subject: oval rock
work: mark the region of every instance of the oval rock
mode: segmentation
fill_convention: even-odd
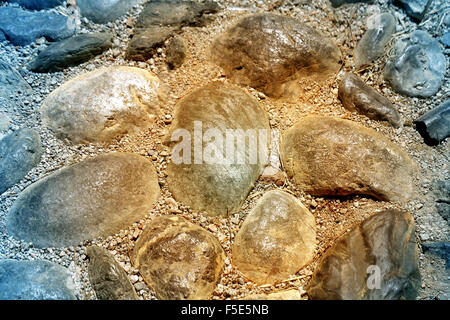
[[[7,230],[14,238],[33,243],[37,247],[60,247],[73,246],[85,240],[112,235],[143,218],[156,203],[160,193],[156,171],[151,163],[143,157],[137,155],[124,153],[113,153],[92,158],[62,169],[35,183],[22,192],[9,212],[7,219]]]

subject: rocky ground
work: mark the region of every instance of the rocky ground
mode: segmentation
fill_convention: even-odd
[[[376,212],[386,209],[404,209],[413,214],[416,224],[420,271],[422,278],[418,299],[450,299],[449,274],[443,258],[422,252],[422,244],[449,240],[449,224],[437,211],[434,180],[449,180],[449,151],[448,140],[432,147],[425,144],[422,137],[415,129],[413,123],[417,118],[447,100],[450,95],[450,72],[447,67],[444,81],[438,93],[428,98],[411,98],[395,93],[383,78],[384,67],[393,52],[389,50],[373,64],[358,70],[354,66],[353,51],[366,29],[366,19],[375,13],[390,12],[399,20],[391,47],[395,39],[416,29],[427,30],[433,37],[440,38],[445,30],[444,19],[450,15],[450,8],[444,0],[435,0],[421,24],[412,21],[402,9],[381,0],[371,4],[354,4],[333,8],[328,0],[310,1],[219,1],[222,10],[205,27],[184,27],[180,35],[186,43],[187,57],[183,65],[173,71],[167,66],[165,47],[160,48],[150,59],[140,62],[126,60],[126,50],[133,30],[132,25],[143,8],[140,4],[133,7],[128,14],[113,22],[96,24],[81,16],[77,8],[65,4],[50,10],[75,18],[77,33],[107,31],[113,35],[113,47],[89,61],[59,72],[38,74],[28,71],[27,66],[49,43],[44,37],[26,46],[15,46],[0,41],[0,58],[17,70],[33,90],[10,97],[0,111],[7,109],[8,125],[3,135],[24,127],[37,129],[42,139],[43,151],[40,163],[28,173],[24,179],[0,195],[0,259],[33,260],[44,259],[68,268],[77,286],[76,294],[79,299],[96,299],[95,294],[89,281],[86,248],[93,244],[106,248],[124,269],[133,284],[140,299],[156,299],[156,294],[147,286],[139,272],[130,263],[130,253],[151,217],[171,213],[179,215],[211,232],[218,239],[226,254],[224,271],[211,299],[239,299],[252,294],[272,293],[288,289],[297,289],[303,299],[307,299],[306,288],[321,256],[344,234]],[[170,149],[162,143],[173,121],[175,104],[187,93],[214,80],[228,82],[221,68],[209,60],[209,49],[214,39],[243,16],[256,12],[272,12],[297,18],[333,39],[341,50],[344,63],[338,76],[321,85],[309,84],[301,97],[292,102],[271,98],[250,87],[244,87],[268,114],[271,128],[276,129],[282,134],[300,118],[309,114],[331,115],[351,120],[380,132],[406,150],[418,167],[414,180],[416,193],[405,206],[361,196],[343,197],[314,197],[303,192],[282,175],[279,185],[259,179],[238,213],[226,218],[212,218],[190,209],[174,200],[167,186],[167,168]],[[6,217],[15,200],[25,188],[56,170],[110,151],[131,152],[148,158],[156,168],[162,195],[154,209],[142,220],[112,236],[86,241],[77,247],[39,249],[12,238],[6,233]],[[70,79],[103,66],[134,66],[154,72],[166,86],[166,100],[156,121],[149,128],[106,143],[73,144],[59,139],[41,122],[40,113],[41,103],[51,92]],[[259,285],[246,279],[232,263],[231,249],[234,238],[248,214],[265,192],[274,189],[283,190],[297,197],[314,215],[317,227],[317,247],[312,261],[293,276],[274,285]],[[343,71],[352,71],[396,105],[405,122],[403,127],[396,129],[383,122],[374,121],[345,109],[338,98],[338,84],[343,76]],[[450,48],[444,50],[446,62],[450,65]]]

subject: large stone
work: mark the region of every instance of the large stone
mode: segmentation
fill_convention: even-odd
[[[10,210],[7,219],[7,232],[15,238],[31,242],[37,247],[55,247],[74,246],[85,240],[112,235],[143,218],[155,205],[160,193],[156,172],[152,164],[145,158],[137,155],[124,153],[111,153],[86,160],[66,168],[61,169],[32,185],[22,192]]]
[[[109,141],[116,137],[148,125],[153,121],[158,113],[162,91],[160,80],[154,74],[142,69],[131,67],[119,67],[103,68],[84,74],[65,83],[50,94],[42,104],[41,113],[43,123],[62,138],[67,138],[75,143],[86,142]]]
[[[177,201],[189,206],[194,210],[205,211],[211,216],[226,216],[238,210],[246,198],[260,174],[267,160],[270,135],[270,129],[267,115],[263,109],[259,106],[257,101],[239,87],[219,82],[214,82],[194,91],[182,99],[177,106],[173,124],[169,133],[166,143],[173,147],[171,162],[168,166],[168,186]],[[250,143],[240,142],[247,134],[250,138]]]
[[[393,0],[393,4],[404,9],[407,15],[417,22],[419,22],[423,19],[429,8],[433,0]]]
[[[30,261],[2,260],[0,263],[0,300],[77,300],[74,293],[75,285],[67,269],[51,262],[45,261]]]
[[[357,69],[363,66],[368,65],[383,55],[387,43],[389,42],[396,30],[396,20],[394,16],[389,13],[383,13],[371,16],[368,20],[368,29],[363,36],[356,47],[354,55],[355,57],[355,65]]]
[[[377,92],[371,87],[367,85],[358,77],[351,73],[347,73],[339,85],[339,97],[345,108],[351,111],[356,111],[361,114],[365,115],[369,118],[375,120],[381,120],[388,121],[393,127],[397,128],[402,125],[401,117],[395,106],[386,98]]]
[[[36,72],[54,72],[63,70],[68,67],[75,66],[89,60],[104,51],[112,47],[112,35],[107,33],[92,33],[90,34],[83,34],[74,36],[56,43],[52,44],[39,54],[31,63],[28,68],[30,70]]]
[[[30,129],[23,128],[4,137],[0,142],[0,194],[1,194],[22,180],[28,173],[32,169],[40,162],[42,153],[41,140],[38,132]]]
[[[13,97],[20,93],[31,93],[32,89],[19,73],[12,67],[8,64],[0,60],[0,98],[4,98],[5,100],[10,99],[11,95]]]
[[[432,188],[435,196],[436,208],[438,212],[447,222],[450,226],[450,180],[445,181],[433,181]]]
[[[308,294],[311,299],[324,300],[388,300],[415,299],[420,285],[420,275],[418,267],[418,251],[415,236],[415,228],[414,219],[411,214],[390,210],[375,215],[368,219],[345,235],[338,239],[336,244],[327,251],[320,261],[318,266],[309,285]]]
[[[211,50],[211,60],[222,67],[227,77],[231,78],[234,82],[253,87],[272,97],[295,95],[298,85],[296,80],[303,78],[321,79],[339,71],[341,55],[339,48],[331,41],[314,29],[293,18],[274,14],[265,13],[247,16],[242,19],[214,41]]]
[[[166,60],[170,68],[173,69],[180,67],[181,67],[186,57],[186,50],[187,50],[184,42],[182,38],[178,37],[173,37],[169,42],[167,46]]]
[[[447,63],[443,54],[438,40],[433,38],[426,31],[416,30],[410,34],[397,40],[395,47],[395,52],[393,58],[386,64],[384,77],[390,84],[395,91],[404,95],[415,97],[427,98],[437,93],[441,87],[447,67]]]
[[[284,166],[289,178],[302,190],[315,196],[344,196],[358,194],[371,196],[381,200],[390,201],[405,201],[411,197],[413,192],[413,177],[415,165],[406,152],[379,133],[354,122],[333,117],[315,116],[309,116],[302,119],[286,132],[282,138],[281,149],[281,155]]]
[[[423,243],[422,246],[424,253],[430,253],[434,255],[436,255],[444,259],[446,263],[446,269],[450,269],[450,242],[435,242],[431,243]]]
[[[157,26],[154,26],[143,29],[140,29],[133,37],[130,41],[127,50],[127,59],[138,61],[145,61],[152,57],[155,53],[158,47],[162,46],[166,40],[172,36],[175,32],[177,28],[171,27]]]
[[[345,4],[366,3],[370,4],[373,3],[373,0],[330,0],[331,3],[333,7],[339,7]]]
[[[131,261],[154,291],[159,299],[168,300],[194,300],[209,299],[213,292],[223,270],[225,254],[219,242],[213,235],[202,228],[180,217],[174,216],[160,216],[153,219],[140,236],[132,253]]]
[[[71,19],[62,15],[49,12],[40,11],[38,12],[30,12],[18,8],[8,7],[0,7],[0,30],[12,44],[22,46],[30,44],[37,38],[44,37],[52,41],[64,39],[74,34],[75,30],[75,22]]]
[[[6,0],[6,2],[12,3],[16,3],[23,7],[27,9],[34,10],[41,10],[53,8],[55,7],[63,4],[63,0]]]
[[[414,122],[418,131],[422,136],[427,144],[432,145],[437,145],[444,140],[450,136],[450,99],[439,106],[426,113]]]
[[[99,300],[137,300],[138,298],[133,285],[131,283],[122,267],[118,264],[114,258],[106,249],[96,246],[91,246],[87,248],[86,253],[89,259],[88,271],[90,282]]]
[[[233,252],[233,262],[239,270],[249,279],[259,284],[270,284],[287,279],[312,260],[316,246],[316,228],[314,216],[293,195],[280,191],[271,191],[266,193],[246,218],[234,241]]]
[[[89,19],[95,23],[102,24],[114,21],[120,17],[124,15],[135,5],[139,3],[139,0],[77,0],[77,5],[80,9],[81,15]]]

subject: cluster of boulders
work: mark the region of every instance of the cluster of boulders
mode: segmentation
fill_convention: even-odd
[[[264,169],[270,147],[270,136],[258,141],[259,157],[249,162],[251,155],[234,141],[231,146],[236,151],[231,162],[222,162],[228,156],[221,146],[225,142],[216,139],[199,155],[194,142],[181,148],[170,139],[183,130],[196,140],[196,123],[201,123],[203,131],[214,130],[214,137],[226,136],[228,129],[260,132],[271,131],[267,113],[241,86],[250,86],[273,98],[294,97],[299,92],[298,79],[306,77],[319,82],[336,75],[342,64],[341,52],[333,41],[293,18],[264,12],[244,17],[217,38],[211,48],[211,59],[222,68],[232,84],[217,81],[192,91],[177,103],[173,122],[165,143],[184,161],[173,160],[168,166],[168,188],[177,201],[209,216],[224,217],[239,211]],[[127,153],[112,153],[95,157],[59,170],[26,188],[19,196],[8,213],[7,230],[14,238],[30,242],[38,248],[75,246],[83,241],[112,235],[143,218],[154,208],[160,195],[157,173],[151,162],[141,156]],[[362,195],[383,201],[404,202],[412,197],[415,165],[406,152],[381,134],[354,122],[334,117],[311,115],[297,121],[280,139],[280,157],[289,181],[299,189],[314,196],[341,196]],[[393,210],[377,213],[337,240],[321,259],[311,281],[308,293],[311,299],[415,299],[420,282],[414,219],[410,213]],[[41,120],[56,136],[74,143],[108,142],[117,137],[146,127],[153,121],[164,101],[164,86],[156,75],[143,69],[128,67],[109,67],[83,74],[61,85],[46,98],[41,107]],[[212,233],[178,216],[166,215],[152,218],[139,237],[129,258],[160,299],[209,299],[219,281],[224,268],[225,252]],[[288,278],[313,260],[317,247],[315,216],[295,197],[285,191],[266,192],[247,216],[234,240],[232,251],[233,263],[245,277],[259,284],[272,284]],[[0,35],[15,45],[25,45],[42,36],[57,41],[39,54],[29,67],[34,72],[52,72],[85,62],[111,47],[112,34],[74,34],[75,29],[67,17],[48,12],[28,11],[14,7],[0,7]],[[167,43],[169,66],[178,68],[186,57],[186,49],[181,36],[184,26],[203,26],[220,8],[214,2],[172,1],[149,1],[135,24],[134,34],[127,51],[128,59],[147,60],[157,47]],[[446,62],[439,43],[424,31],[416,31],[396,41],[393,58],[386,65],[385,78],[396,92],[415,97],[433,96],[442,84]],[[5,260],[0,262],[0,299],[75,299],[66,270],[46,262],[21,262]],[[23,128],[0,140],[0,193],[18,183],[40,161],[41,145],[39,133]],[[338,95],[345,108],[399,128],[403,123],[400,113],[390,101],[351,72],[340,83]],[[107,251],[99,247],[88,247],[90,282],[99,299],[136,299],[137,295],[125,272]],[[387,12],[370,18],[368,29],[355,51],[357,68],[372,63],[382,55],[395,30],[395,18]],[[76,1],[82,15],[97,23],[112,21],[132,8],[134,1]],[[428,141],[439,143],[449,136],[449,102],[416,120],[418,128]],[[14,92],[31,90],[12,67],[0,62],[0,98],[7,100]],[[51,8],[61,3],[56,1],[13,1],[31,10]],[[379,285],[375,290],[368,285],[369,269],[375,266],[379,273]],[[334,6],[357,1],[331,1]],[[411,11],[416,20],[423,17]]]

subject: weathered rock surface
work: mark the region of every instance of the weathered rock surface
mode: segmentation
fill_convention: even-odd
[[[35,72],[54,72],[63,70],[68,67],[77,65],[89,60],[104,51],[112,47],[112,34],[104,33],[93,33],[89,34],[83,34],[74,36],[56,43],[52,44],[39,54],[31,63],[28,69]]]
[[[259,284],[268,284],[287,279],[312,260],[316,246],[316,228],[314,216],[296,198],[289,194],[281,191],[271,191],[266,193],[246,218],[235,238],[233,249],[233,263],[247,278]]]
[[[288,176],[299,188],[308,193],[318,196],[343,196],[356,194],[367,195],[386,201],[405,201],[411,197],[413,192],[413,175],[415,165],[406,152],[379,133],[348,120],[344,120],[332,117],[314,116],[308,116],[297,122],[282,138],[281,157]]]
[[[450,47],[450,32],[447,32],[441,37],[441,41],[444,46],[448,48]]]
[[[415,226],[412,214],[389,210],[373,216],[339,239],[336,244],[325,253],[316,270],[310,283],[308,294],[311,299],[374,300],[388,300],[415,299],[420,285],[420,275],[418,267],[418,251],[415,236]]]
[[[8,64],[0,60],[0,98],[8,99],[12,96],[16,96],[16,94],[21,93],[31,93],[32,89],[19,73],[12,67]]]
[[[28,173],[32,169],[40,162],[42,151],[40,135],[34,130],[23,128],[4,137],[0,142],[0,194],[1,194],[24,178]]]
[[[447,222],[450,226],[450,181],[434,181],[432,186],[434,194],[436,198],[436,208],[438,212]]]
[[[373,3],[373,0],[330,0],[331,3],[333,7],[338,7],[345,4],[365,3]]]
[[[171,39],[167,45],[167,51],[166,56],[167,56],[166,60],[170,68],[173,69],[181,67],[186,57],[186,50],[187,50],[184,42],[182,38],[178,37],[175,37]]]
[[[437,145],[444,140],[450,136],[450,100],[446,100],[443,104],[428,112],[415,121],[416,127],[419,132],[422,136],[427,144],[432,145]]]
[[[398,39],[395,45],[395,53],[393,59],[387,62],[385,69],[385,80],[389,82],[395,91],[408,96],[426,98],[432,96],[438,92],[442,84],[447,64],[438,40],[434,39],[425,31],[417,30],[402,38]]]
[[[118,66],[98,69],[75,78],[65,83],[50,94],[42,104],[41,113],[43,123],[47,126],[61,138],[67,138],[75,143],[102,141],[109,141],[116,137],[147,125],[152,122],[158,113],[162,95],[160,80],[154,74],[142,69],[130,67],[124,67]]]
[[[138,298],[133,285],[131,283],[122,267],[116,262],[114,258],[106,249],[96,246],[91,246],[86,249],[86,253],[89,259],[88,271],[90,282],[99,300],[137,300]]]
[[[82,241],[112,235],[124,228],[141,219],[151,210],[156,203],[160,193],[156,172],[152,164],[143,157],[126,153],[113,153],[86,160],[58,171],[30,186],[21,193],[8,214],[7,221],[7,232],[15,238],[31,242],[37,247],[47,247],[51,246],[60,247],[76,245]]]
[[[371,119],[388,121],[393,127],[397,128],[402,125],[401,117],[395,106],[386,98],[377,92],[371,87],[367,85],[357,76],[351,73],[347,73],[339,85],[339,97],[345,108],[351,111],[355,111],[366,116]]]
[[[225,74],[235,82],[253,87],[263,92],[268,96],[277,97],[295,94],[296,88],[296,80],[301,77],[320,79],[338,71],[341,55],[339,48],[330,40],[312,28],[307,26],[296,19],[290,17],[266,13],[247,16],[242,19],[214,41],[211,50],[211,60],[224,69]]]
[[[194,91],[180,101],[177,106],[173,124],[167,137],[166,143],[173,147],[172,152],[171,162],[168,166],[168,187],[177,201],[189,206],[194,210],[203,211],[212,216],[226,216],[238,210],[252,188],[267,161],[270,136],[267,114],[258,104],[258,102],[239,87],[219,82],[214,82]],[[245,138],[247,133],[252,138],[250,143],[241,143],[240,137]],[[204,135],[202,143],[202,132]]]
[[[182,300],[186,299],[193,300],[209,299],[213,292],[223,270],[225,254],[217,239],[210,233],[198,226],[189,222],[183,218],[175,216],[160,216],[153,219],[140,236],[132,253],[131,260],[135,267],[139,269],[141,274],[145,280],[153,289],[159,299],[168,300]]]
[[[435,242],[433,243],[424,243],[423,242],[422,247],[425,253],[430,253],[434,255],[436,255],[442,258],[446,261],[446,269],[450,269],[450,243],[448,242]]]
[[[113,21],[124,15],[135,5],[140,2],[137,0],[77,0],[77,5],[80,9],[81,15],[89,19],[95,23],[102,24]]]
[[[404,9],[407,15],[417,22],[420,22],[423,18],[427,12],[432,2],[432,0],[393,0],[393,4]]]
[[[248,296],[242,299],[243,300],[301,300],[301,296],[299,291],[297,290],[285,290],[287,291],[282,291],[274,293],[268,294],[256,294]]]
[[[204,26],[211,20],[210,15],[219,12],[219,7],[216,2],[208,1],[203,3],[199,3],[191,1],[150,1],[146,3],[134,27],[135,34],[129,44],[127,51],[127,58],[132,60],[143,61],[147,60],[155,53],[155,49],[163,45],[166,40],[180,31],[183,26]]]
[[[62,15],[48,12],[32,12],[23,10],[18,8],[6,7],[0,7],[0,30],[12,44],[22,46],[30,44],[37,38],[44,37],[50,40],[60,40],[68,37],[74,34],[75,30],[75,22],[67,17]]]
[[[396,30],[396,20],[394,16],[388,13],[384,13],[380,14],[374,15],[368,19],[368,29],[363,36],[356,47],[354,55],[355,57],[355,63],[356,69],[371,63],[378,58],[384,53],[385,45],[389,42]]]
[[[63,0],[6,0],[6,2],[12,3],[16,3],[23,7],[27,9],[34,10],[41,10],[53,8],[55,7],[63,4]],[[2,2],[1,0],[0,3]]]
[[[0,263],[0,300],[77,300],[74,293],[75,285],[67,269],[51,262],[45,261],[30,261],[2,260]]]

